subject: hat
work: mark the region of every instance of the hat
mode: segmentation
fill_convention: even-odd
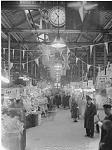
[[[92,100],[92,98],[88,95],[86,95],[86,100]]]
[[[103,102],[103,107],[106,108],[111,108],[112,106],[112,99],[108,97],[104,103]]]

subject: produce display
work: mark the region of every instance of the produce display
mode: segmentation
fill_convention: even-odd
[[[2,115],[2,134],[11,133],[16,133],[20,134],[21,133],[22,135],[23,131],[24,127],[23,128],[24,124],[25,123],[23,123],[19,120],[17,116],[13,117],[13,118],[7,115],[7,114],[3,114],[5,115]]]

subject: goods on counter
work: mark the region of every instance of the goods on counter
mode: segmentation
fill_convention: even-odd
[[[24,127],[23,129],[24,123],[20,122],[17,116],[16,116],[12,118],[6,114],[5,114],[3,115],[2,116],[2,132],[3,134],[8,133],[16,133],[14,132],[19,133],[23,133],[23,131]]]

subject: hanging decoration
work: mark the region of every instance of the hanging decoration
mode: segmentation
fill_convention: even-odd
[[[88,72],[90,68],[92,66],[88,64],[87,64],[87,70]]]
[[[10,69],[13,67],[13,63],[10,63],[10,67],[9,65]]]
[[[101,71],[100,64],[98,67],[98,71],[100,74]]]
[[[24,60],[25,51],[24,49],[23,52],[23,58]]]
[[[27,55],[27,74],[28,72],[28,53]]]
[[[13,60],[14,58],[14,52],[15,50],[13,48]]]
[[[23,68],[24,70],[25,64],[25,63],[22,63]]]
[[[69,48],[67,46],[67,57],[70,52]]]
[[[3,48],[3,53],[5,56],[5,48]]]
[[[84,11],[83,7],[80,7],[79,10],[80,18],[81,16],[81,21],[83,22],[85,14],[84,15]]]
[[[108,55],[108,43],[107,42],[103,43],[105,44],[105,47]]]
[[[91,58],[93,47],[93,45],[90,45],[90,56]]]
[[[102,45],[107,45],[106,47],[108,48],[108,43],[112,43],[112,41],[108,41],[106,42],[94,44],[91,46]],[[69,50],[76,48],[84,48],[89,46],[91,45],[84,45],[82,46],[74,46],[73,48],[69,48]],[[47,49],[47,53],[52,51],[53,49],[50,48],[52,47],[47,45],[48,48],[49,49],[45,48]],[[35,52],[33,51],[37,52],[37,48],[36,50],[26,50],[29,52],[33,52],[31,51]],[[55,49],[54,47],[54,51],[59,50],[59,52],[64,49]],[[43,50],[40,48],[44,45],[47,46],[44,44],[38,46],[40,47],[39,50]],[[5,50],[8,50],[8,48],[3,48],[5,52]],[[19,49],[15,49],[13,50],[19,51],[21,50]],[[10,49],[12,50],[14,49]],[[23,51],[22,49],[21,51]],[[24,49],[24,51],[25,51],[25,50]]]
[[[79,59],[79,58],[76,57],[76,65],[77,63]]]
[[[110,64],[110,62],[108,62],[107,66],[107,70],[109,70]]]
[[[72,2],[68,3],[68,5],[67,6],[75,9],[78,10],[82,21],[83,22],[85,16],[88,11],[96,8],[98,6],[97,2],[95,5],[95,3],[93,4],[89,3],[86,1],[82,1],[80,2]]]
[[[36,63],[35,65],[35,78],[36,76]],[[39,65],[39,62],[38,63]]]
[[[39,66],[39,59],[37,58],[36,57],[35,61],[38,66]]]

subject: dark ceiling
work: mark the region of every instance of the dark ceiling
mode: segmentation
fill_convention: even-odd
[[[112,41],[112,2],[108,1],[98,1],[90,2],[91,4],[97,3],[98,5],[96,8],[88,11],[85,14],[84,20],[82,21],[79,13],[76,9],[67,7],[70,1],[1,1],[1,24],[2,30],[1,28],[2,46],[2,58],[8,60],[8,53],[6,53],[4,57],[3,52],[3,48],[8,48],[8,34],[12,35],[11,36],[11,62],[15,63],[13,70],[13,72],[18,71],[20,66],[15,65],[20,62],[20,51],[17,51],[13,59],[12,50],[15,49],[22,49],[26,50],[27,54],[24,58],[21,62],[27,62],[27,56],[28,54],[29,60],[35,59],[37,57],[41,54],[39,47],[42,43],[45,44],[50,44],[57,34],[58,28],[52,25],[49,20],[49,17],[42,13],[44,9],[47,13],[51,9],[56,6],[60,6],[65,8],[66,20],[65,25],[59,28],[60,36],[65,40],[67,45],[70,50],[70,70],[67,70],[66,77],[63,77],[64,79],[67,78],[68,81],[80,81],[82,73],[82,66],[80,61],[78,68],[75,62],[75,56],[76,56],[84,61],[89,64],[95,64],[95,67],[99,65],[104,66],[109,60],[112,64],[112,45],[110,41]],[[103,43],[105,42],[109,42],[108,47],[108,54],[105,55],[104,50],[105,49],[104,45],[99,45],[95,46],[95,52],[90,57],[89,45],[94,45],[99,43]],[[42,64],[38,67],[37,65],[37,78],[40,79],[40,71],[44,72],[44,77],[46,77],[46,68]],[[88,74],[88,78],[93,78],[93,73],[97,74],[98,69],[91,68]],[[37,64],[29,64],[29,72],[31,76],[34,76],[34,71],[31,66]],[[84,66],[84,72],[86,73],[87,66]],[[40,37],[44,34],[44,38]]]

